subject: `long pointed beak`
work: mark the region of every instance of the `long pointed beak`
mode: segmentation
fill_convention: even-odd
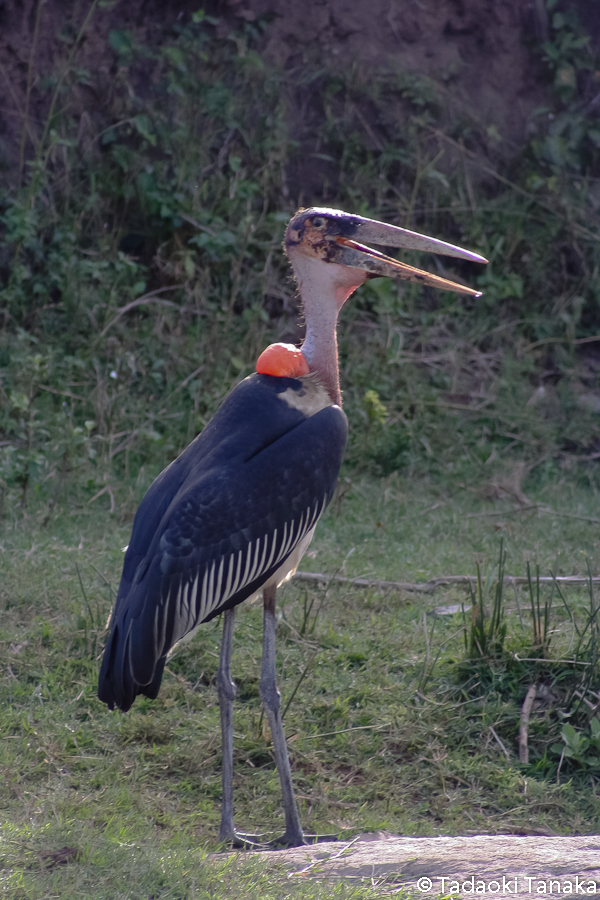
[[[479,254],[428,236],[399,227],[359,216],[352,216],[352,223],[355,229],[352,237],[361,243],[373,243],[379,245],[431,252],[485,264],[489,261]]]
[[[373,275],[390,277],[478,297],[482,293],[464,285],[419,269],[398,261],[368,246],[367,242],[381,245],[435,253],[479,263],[487,263],[486,259],[479,254],[440,240],[399,227],[337,210],[313,207],[298,212],[291,220],[286,231],[285,244],[288,255],[302,254],[328,262],[358,269]]]
[[[406,281],[419,283],[423,285],[465,294],[478,298],[482,293],[466,286],[408,265],[371,248],[348,238],[337,236],[335,240],[337,247],[333,257],[338,264],[360,269],[373,275],[390,277]],[[454,255],[480,262],[488,262],[482,256],[425,236],[407,232],[412,237],[419,239],[422,243],[418,247],[416,239],[409,249],[434,249],[430,246],[424,247],[423,244],[439,244],[457,251]],[[396,242],[396,246],[407,246]],[[390,243],[386,240],[380,243]],[[400,232],[405,230],[397,228]],[[385,226],[391,228],[395,226]]]

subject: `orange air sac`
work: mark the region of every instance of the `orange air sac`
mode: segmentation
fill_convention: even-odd
[[[260,374],[266,374],[278,377],[286,377],[297,378],[309,374],[309,366],[300,349],[291,344],[283,343],[276,343],[267,347],[258,358],[256,365],[256,371]]]

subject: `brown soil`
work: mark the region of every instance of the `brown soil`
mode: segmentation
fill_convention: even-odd
[[[290,76],[325,66],[354,64],[365,79],[376,69],[409,71],[427,75],[446,88],[454,109],[462,105],[495,135],[494,153],[507,159],[517,152],[526,134],[532,110],[551,98],[548,74],[540,60],[539,46],[549,32],[544,0],[301,0],[215,0],[201,4],[220,19],[219,29],[226,34],[233,25],[267,16],[272,21],[261,43],[264,56],[282,65]],[[11,171],[18,162],[29,79],[31,83],[29,110],[30,137],[40,136],[45,118],[48,94],[43,80],[57,70],[89,9],[88,3],[59,0],[13,0],[0,0],[0,164]],[[131,29],[143,43],[156,44],[175,20],[188,17],[201,5],[199,0],[181,0],[176,4],[150,0],[120,0],[113,9],[97,8],[76,61],[80,67],[96,73],[109,90],[116,68],[115,55],[107,43],[110,29]],[[585,0],[571,0],[596,41],[600,41],[600,20],[596,4]],[[80,87],[78,112],[101,112],[105,101],[96,88]],[[33,150],[30,139],[25,142],[26,156]],[[37,22],[38,34],[33,55],[32,46]]]
[[[308,0],[302,3],[283,4],[277,0],[251,0],[251,8],[258,13],[276,11],[276,17],[266,39],[265,53],[288,67],[304,65],[308,58],[314,66],[322,60],[354,61],[365,69],[401,69],[430,76],[446,87],[486,124],[494,124],[502,137],[516,146],[522,141],[530,112],[545,98],[544,73],[531,49],[536,43],[535,4],[513,0],[406,0],[373,0],[358,2],[351,0]],[[245,0],[229,0],[234,9],[241,10]]]

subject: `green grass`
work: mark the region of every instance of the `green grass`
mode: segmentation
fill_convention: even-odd
[[[498,473],[480,481],[480,471],[474,471],[475,480],[453,484],[448,481],[403,478],[397,474],[379,480],[348,474],[342,477],[332,509],[321,523],[319,545],[312,548],[310,566],[315,571],[336,571],[346,554],[350,554],[343,564],[343,574],[389,580],[420,581],[449,574],[474,574],[476,560],[495,569],[500,538],[504,538],[509,554],[507,573],[525,577],[527,560],[539,563],[545,575],[550,567],[556,575],[586,574],[585,553],[593,560],[597,559],[599,537],[597,530],[585,517],[596,518],[598,514],[597,490],[587,478],[578,484],[574,477],[564,477],[561,482],[549,481],[537,488],[531,477],[525,498],[530,504],[519,504],[507,491],[511,478]],[[553,508],[555,516],[538,512],[535,503],[543,509]],[[489,499],[500,494],[502,499]]]
[[[220,729],[215,677],[220,643],[220,621],[210,623],[170,661],[157,701],[139,700],[128,714],[110,713],[96,698],[96,680],[112,593],[118,580],[134,502],[125,486],[117,487],[113,516],[106,495],[91,505],[77,503],[77,489],[68,484],[69,504],[56,507],[46,528],[47,504],[7,519],[3,533],[0,744],[3,876],[10,897],[201,897],[216,892],[244,897],[280,896],[283,884],[292,897],[318,896],[317,888],[266,875],[258,861],[245,866],[205,855],[217,849],[220,795]],[[463,617],[426,617],[430,650],[427,654],[423,615],[436,606],[469,600],[464,587],[440,588],[433,596],[332,586],[326,591],[294,581],[279,592],[278,663],[284,705],[307,669],[284,719],[302,820],[307,831],[345,835],[380,829],[412,835],[472,833],[583,833],[596,831],[600,809],[597,777],[574,765],[557,773],[558,757],[548,749],[560,739],[568,691],[558,676],[566,667],[531,665],[528,671],[507,660],[464,673]],[[586,554],[596,572],[599,540],[588,522],[526,511],[499,519],[506,524],[497,532],[494,517],[467,516],[516,504],[480,499],[485,483],[450,492],[433,483],[395,477],[380,480],[353,477],[320,526],[305,569],[415,581],[438,575],[472,573],[478,560],[485,572],[495,566],[501,533],[508,548],[507,573],[523,574],[527,558],[561,573],[586,573]],[[270,835],[282,832],[280,793],[259,696],[261,607],[241,606],[236,623],[233,670],[238,686],[235,719],[235,802],[238,827]],[[563,485],[523,483],[529,498],[574,515],[594,515],[594,497],[590,489],[565,478]],[[516,742],[521,702],[532,678],[549,687],[530,724],[530,766],[520,766]],[[530,614],[522,591],[523,628],[510,590],[506,596],[507,652],[526,655],[531,642]],[[553,605],[551,658],[568,657],[573,631],[565,608]],[[564,589],[576,619],[584,613],[585,590]],[[340,888],[340,896],[370,897],[369,886]],[[510,752],[507,761],[489,726]]]

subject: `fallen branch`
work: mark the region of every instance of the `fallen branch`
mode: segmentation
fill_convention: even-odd
[[[550,508],[540,507],[539,511],[545,514],[551,514],[560,517],[564,517],[574,519],[600,524],[600,518],[579,515],[575,514],[559,512]],[[595,457],[595,453],[593,456]]]
[[[331,575],[298,571],[294,577],[298,580],[307,582],[328,584],[335,583],[341,583],[356,587],[369,589],[374,588],[385,590],[402,590],[410,592],[431,593],[438,587],[451,584],[469,584],[474,585],[476,581],[476,575],[455,575],[443,576],[420,583],[412,583],[360,578],[353,578],[337,575]],[[538,581],[542,584],[562,583],[585,586],[591,583],[600,585],[600,576],[590,578],[582,576],[540,576]],[[526,576],[520,576],[504,575],[503,583],[516,585],[527,584],[528,580]]]
[[[532,504],[504,510],[497,510],[466,514],[465,518],[494,517],[500,517],[512,515],[534,510],[538,510],[538,513],[559,517],[563,517],[600,524],[600,518],[562,512],[537,504]]]
[[[327,575],[318,573],[300,572],[296,572],[295,578],[302,581],[317,583],[323,583],[327,585],[331,583],[341,583],[363,588],[371,588],[403,590],[426,593],[432,592],[437,585],[437,582],[428,582],[417,584],[370,579],[352,578],[336,575]]]
[[[590,662],[561,658],[556,659],[546,658],[537,658],[519,657],[517,653],[513,653],[513,658],[518,662],[531,662],[542,663],[546,665],[554,664],[567,665],[591,666],[594,665]]]
[[[114,513],[115,509],[115,501],[113,492],[110,486],[106,485],[88,501],[88,505],[89,505],[107,492],[110,498],[110,513]]]
[[[528,725],[534,700],[536,695],[536,685],[532,684],[529,688],[522,707],[519,730],[519,754],[520,762],[525,765],[529,764],[528,734]]]
[[[154,290],[131,302],[122,307],[118,310],[117,314],[105,327],[100,334],[100,338],[104,337],[113,325],[127,312],[137,307],[151,303],[172,307],[182,308],[179,305],[170,301],[161,299],[155,299],[159,294],[181,288],[181,285],[171,285]]]
[[[477,513],[472,513],[466,514],[465,518],[493,517],[511,515],[533,510],[535,509],[540,510],[540,506],[537,504],[532,504],[505,510],[486,511]]]

